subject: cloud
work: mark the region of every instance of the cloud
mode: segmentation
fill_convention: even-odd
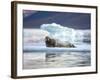
[[[30,10],[23,10],[23,16],[26,17],[27,17],[37,12],[38,11]]]

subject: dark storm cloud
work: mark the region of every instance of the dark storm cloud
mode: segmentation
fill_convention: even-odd
[[[51,23],[49,24],[54,23],[60,24],[60,25],[69,27],[77,29],[90,29],[91,24],[90,21],[91,19],[90,14],[86,13],[78,13],[64,12],[54,12],[42,11],[38,11],[27,10],[23,11],[23,27],[26,28],[40,28],[40,25],[45,24]]]

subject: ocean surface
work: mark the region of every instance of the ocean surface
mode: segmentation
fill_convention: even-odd
[[[79,45],[76,45],[76,48],[52,48],[42,47],[24,46],[23,53],[23,69],[32,69],[47,68],[57,68],[72,67],[78,67],[91,66],[91,54],[90,49],[91,51],[90,47],[91,47],[89,43],[83,43]]]

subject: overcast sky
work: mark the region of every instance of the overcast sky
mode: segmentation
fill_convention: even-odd
[[[91,21],[91,17],[90,14],[86,13],[78,13],[64,12],[57,12],[45,11],[41,11],[27,10],[23,10],[23,27],[26,28],[40,28],[40,25],[45,24],[49,24],[54,23],[59,24],[66,27],[66,26],[71,28],[78,29],[90,29],[91,25],[89,24],[91,24],[90,19]]]

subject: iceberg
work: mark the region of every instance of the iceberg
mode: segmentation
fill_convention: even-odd
[[[67,41],[73,43],[77,43],[86,42],[84,41],[90,42],[91,36],[90,32],[91,32],[89,29],[85,30],[80,30],[72,28],[70,28],[65,26],[59,25],[61,24],[52,23],[50,24],[42,24],[40,27],[40,28],[49,32],[50,33],[49,37],[52,37],[63,41]]]
[[[73,40],[71,36],[73,36],[73,34],[72,34],[74,31],[74,29],[62,26],[59,24],[53,23],[51,24],[45,24],[41,25],[41,27],[40,28],[49,32],[50,33],[50,37],[51,37],[62,40],[63,41],[72,41]]]

